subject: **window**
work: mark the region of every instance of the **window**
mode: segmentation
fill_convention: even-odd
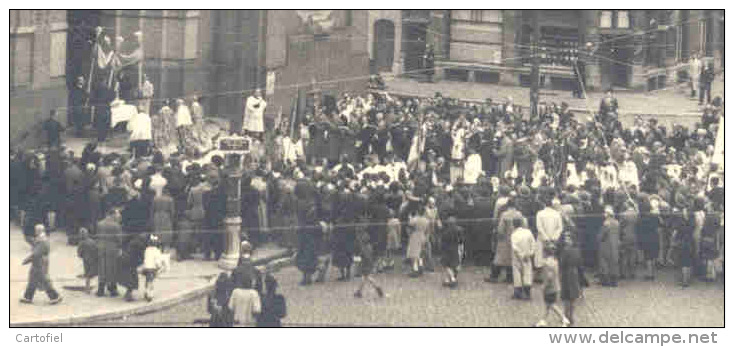
[[[601,11],[600,24],[599,26],[602,28],[611,28],[612,26],[612,11]]]
[[[190,17],[186,19],[184,43],[184,59],[196,59],[198,52],[198,33],[199,17]]]
[[[469,20],[474,22],[487,23],[502,23],[503,18],[502,15],[502,10],[471,10],[469,18],[465,18],[465,13],[464,16],[460,16],[456,19]],[[453,11],[456,12],[467,12],[465,11]]]
[[[452,19],[457,20],[466,21],[470,21],[471,19],[471,13],[475,11],[465,10],[453,10],[451,16]]]
[[[28,35],[10,35],[10,45],[11,49],[10,60],[11,73],[10,80],[10,88],[28,85],[32,82],[33,41],[33,34]]]
[[[629,11],[617,11],[617,28],[628,28],[630,27],[629,16]]]
[[[600,17],[599,28],[630,28],[630,22],[629,11],[625,10],[612,11],[610,10],[604,10],[600,12]]]
[[[353,24],[353,10],[346,10],[345,26],[352,26]]]
[[[64,30],[60,32],[51,32],[51,45],[50,70],[50,77],[58,77],[63,76],[67,73],[65,72],[66,64],[66,46],[67,34]]]
[[[482,13],[482,21],[485,22],[498,23],[502,23],[503,21],[503,15],[502,10],[483,10]]]
[[[700,35],[699,40],[699,51],[702,52],[706,52],[706,23],[705,21],[700,21],[699,24],[699,31]]]
[[[482,11],[480,10],[471,10],[471,21],[480,22],[481,22],[482,18]]]

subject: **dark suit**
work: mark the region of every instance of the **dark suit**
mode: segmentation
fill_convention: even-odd
[[[23,264],[31,263],[31,268],[29,274],[29,278],[28,285],[24,294],[24,298],[28,300],[32,300],[37,289],[45,290],[50,300],[56,300],[59,296],[58,292],[54,289],[49,274],[49,258],[50,246],[48,240],[37,241],[34,243],[32,253],[23,262]]]

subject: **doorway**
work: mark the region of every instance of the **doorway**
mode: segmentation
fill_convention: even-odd
[[[375,39],[373,45],[374,61],[377,72],[391,72],[394,60],[395,44],[395,26],[393,22],[389,20],[382,19],[375,22],[374,29],[374,35]]]
[[[417,72],[422,68],[422,59],[426,49],[426,38],[427,24],[425,23],[407,22],[409,23],[404,23],[403,30],[404,33],[402,46],[404,55],[404,70],[406,73]]]
[[[634,47],[631,39],[616,39],[610,37],[602,40],[607,40],[611,41],[602,46],[602,50],[600,53],[600,59],[603,73],[602,76],[602,82],[604,89],[613,88],[629,88],[630,84],[634,54]]]

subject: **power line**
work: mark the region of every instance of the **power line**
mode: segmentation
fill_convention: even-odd
[[[369,79],[373,75],[365,75],[338,79],[318,81],[313,84],[309,82],[295,84],[283,86],[276,86],[274,90],[289,90],[314,86],[331,84],[343,82],[349,82]],[[155,101],[161,101],[178,98],[186,99],[195,96],[203,97],[220,96],[224,96],[248,93],[256,90],[260,90],[262,88],[252,88],[248,89],[236,90],[206,93],[195,93],[169,97],[165,98],[153,98],[148,100]],[[392,74],[392,77],[415,74],[427,71],[432,69],[416,69],[397,74]],[[522,59],[525,57],[519,56],[501,59],[499,63],[512,60]],[[434,69],[446,69],[462,65],[460,63],[456,63],[452,66],[447,66],[435,67]],[[66,110],[72,107],[68,106],[66,107],[57,107],[56,110]],[[89,105],[88,106],[109,106],[104,104]]]

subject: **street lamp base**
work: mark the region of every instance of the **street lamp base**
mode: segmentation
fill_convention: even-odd
[[[238,263],[239,259],[239,254],[225,254],[220,257],[220,258],[218,262],[218,267],[221,269],[227,270],[231,270],[235,269]]]

